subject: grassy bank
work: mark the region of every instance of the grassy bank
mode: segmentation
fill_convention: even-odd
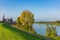
[[[36,36],[34,36],[32,35],[22,31],[14,28],[13,27],[12,28],[10,24],[2,23],[0,23],[0,40],[47,40],[45,39],[40,38]]]

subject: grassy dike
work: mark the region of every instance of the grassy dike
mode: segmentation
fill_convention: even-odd
[[[15,28],[11,27],[11,25],[6,23],[0,23],[0,40],[45,40],[47,39],[43,39],[36,36],[34,36],[26,32],[19,30]]]

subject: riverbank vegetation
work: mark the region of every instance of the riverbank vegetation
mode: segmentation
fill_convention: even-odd
[[[32,14],[33,13],[27,10],[26,10],[22,12],[21,16],[18,17],[16,23],[18,28],[25,30],[32,33],[35,33],[33,28],[32,27],[32,26],[34,22],[34,15]]]

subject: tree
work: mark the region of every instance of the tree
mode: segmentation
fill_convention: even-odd
[[[51,36],[51,29],[47,23],[46,34],[46,36]]]
[[[49,37],[53,38],[57,36],[56,27],[52,25],[51,27],[51,25],[49,26],[47,25],[46,31],[46,35]]]
[[[51,30],[52,30],[51,35],[51,37],[53,37],[57,36],[56,27],[52,25]]]
[[[21,23],[25,25],[26,24],[28,24],[28,26],[32,26],[32,25],[34,22],[34,16],[31,12],[26,10],[27,11],[23,11],[20,17],[21,19],[20,18]]]
[[[18,27],[19,27],[20,24],[21,26],[20,17],[18,17],[16,22]]]
[[[34,16],[30,11],[26,10],[22,12],[21,17],[20,15],[17,19],[17,25],[22,25],[23,29],[30,30],[28,29],[32,30],[32,26],[34,22]]]

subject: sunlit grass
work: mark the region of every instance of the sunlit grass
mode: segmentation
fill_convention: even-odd
[[[12,28],[10,24],[2,23],[0,23],[0,40],[44,40],[42,39],[37,37],[27,33],[17,29],[13,28]]]

